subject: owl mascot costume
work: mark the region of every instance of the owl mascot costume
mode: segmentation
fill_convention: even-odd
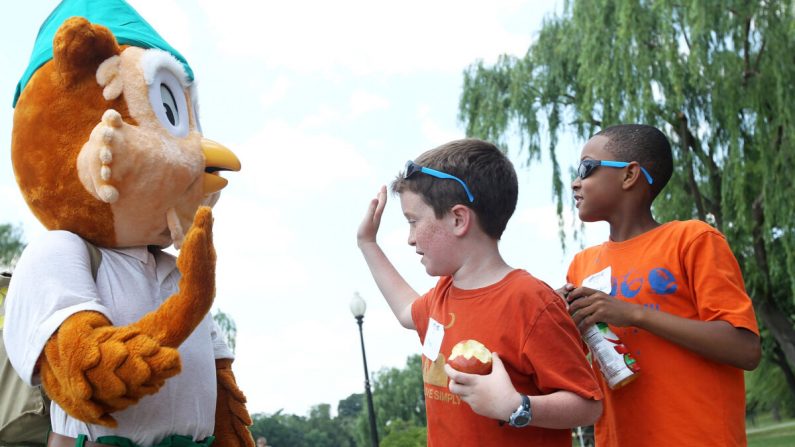
[[[165,41],[123,0],[65,0],[52,12],[39,31],[29,66],[16,89],[11,159],[18,185],[30,209],[49,231],[27,246],[15,269],[6,301],[5,344],[13,367],[28,384],[41,384],[52,401],[50,447],[117,445],[126,447],[183,446],[254,446],[247,427],[251,422],[231,369],[232,356],[209,312],[215,295],[215,256],[210,208],[227,182],[217,172],[240,169],[239,161],[229,149],[202,137],[198,119],[193,73],[185,58]],[[161,250],[172,244],[180,250],[177,258]],[[99,255],[98,267],[90,258]]]

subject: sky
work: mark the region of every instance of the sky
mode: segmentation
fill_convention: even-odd
[[[306,414],[313,405],[328,403],[335,412],[338,401],[365,389],[358,328],[348,306],[355,291],[368,303],[363,326],[369,372],[405,366],[406,357],[421,352],[418,336],[399,325],[374,283],[356,245],[355,234],[370,199],[401,170],[407,159],[466,134],[456,115],[465,67],[479,60],[492,64],[500,54],[523,55],[540,29],[543,19],[561,8],[562,1],[531,0],[406,0],[399,2],[297,0],[277,2],[190,0],[129,0],[139,13],[188,60],[196,76],[202,133],[232,149],[243,163],[241,172],[223,174],[230,181],[214,209],[217,262],[217,295],[214,307],[232,316],[237,326],[235,373],[251,412]],[[519,203],[499,246],[504,257],[512,267],[523,268],[556,288],[564,283],[566,268],[579,244],[569,240],[567,252],[561,249],[551,187],[551,169],[546,158],[529,166],[517,143],[509,151],[519,176]],[[10,14],[0,15],[0,222],[20,225],[28,242],[45,231],[26,206],[15,183],[10,157],[13,89],[27,65],[38,28],[58,1],[15,2]],[[378,240],[386,253],[414,289],[424,294],[437,280],[427,276],[412,247],[407,246],[408,227],[396,197],[389,197]],[[582,141],[563,136],[557,149],[563,172],[568,172],[578,158]],[[608,237],[605,224],[588,224],[583,243],[590,246]],[[566,227],[580,225],[567,210]]]

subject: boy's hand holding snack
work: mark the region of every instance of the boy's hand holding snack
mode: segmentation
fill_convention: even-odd
[[[473,411],[479,415],[503,421],[508,420],[512,412],[519,406],[522,398],[513,386],[503,363],[495,351],[492,355],[492,371],[489,375],[468,374],[453,369],[449,364],[445,364],[444,369],[450,379],[448,387],[451,392],[460,396],[463,401],[470,405]]]

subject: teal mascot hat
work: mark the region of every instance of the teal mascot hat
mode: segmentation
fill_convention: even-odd
[[[119,45],[129,45],[144,48],[158,48],[169,53],[182,63],[190,81],[194,78],[193,72],[186,60],[179,52],[170,45],[124,0],[63,0],[44,22],[40,29],[34,46],[29,64],[17,86],[13,102],[15,107],[20,94],[27,84],[34,72],[53,57],[53,39],[56,32],[63,22],[70,17],[79,16],[83,17],[94,23],[100,23],[109,29],[114,35]]]

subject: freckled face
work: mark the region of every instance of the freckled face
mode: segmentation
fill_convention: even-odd
[[[437,219],[432,207],[425,203],[420,195],[409,191],[405,191],[400,194],[401,207],[410,227],[409,233],[408,244],[416,249],[417,254],[422,255],[421,262],[425,267],[427,273],[432,276],[450,276],[456,270],[455,259],[452,246],[455,237],[447,226],[444,218]]]
[[[617,202],[621,189],[621,181],[625,170],[599,166],[585,179],[575,178],[572,184],[573,195],[580,219],[585,222],[592,222],[604,220],[608,220]],[[601,135],[597,135],[588,140],[582,150],[580,160],[590,159],[599,160],[613,160],[614,156],[604,148],[609,139]]]

